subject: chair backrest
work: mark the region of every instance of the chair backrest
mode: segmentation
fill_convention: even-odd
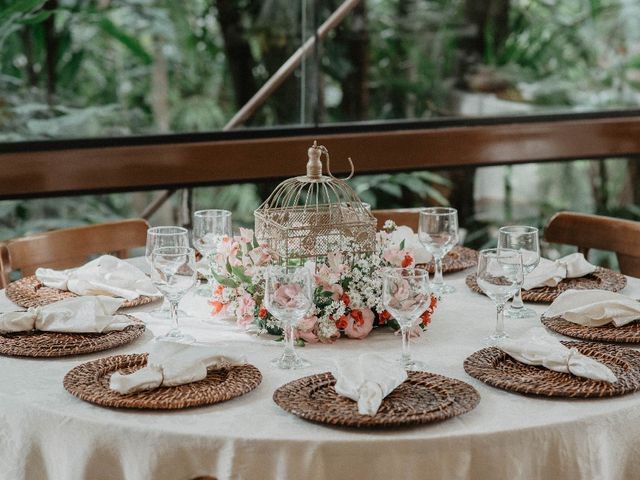
[[[640,222],[610,217],[570,212],[559,212],[552,217],[545,228],[544,237],[548,242],[572,245],[578,246],[578,251],[587,255],[591,248],[616,252],[621,272],[630,276],[640,277]]]
[[[371,210],[373,215],[378,221],[377,229],[381,230],[386,220],[392,220],[398,225],[405,225],[411,227],[416,232],[418,231],[419,223],[419,216],[420,208],[409,208],[405,209],[391,209]]]
[[[23,276],[32,275],[38,267],[46,267],[60,269],[78,266],[86,262],[89,255],[109,253],[125,259],[130,249],[145,246],[148,223],[142,219],[132,219],[44,232],[8,241],[0,245],[0,285],[3,289],[9,283],[9,273],[19,270]]]

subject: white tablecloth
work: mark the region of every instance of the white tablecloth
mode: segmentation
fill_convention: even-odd
[[[301,350],[314,366],[297,372],[273,369],[267,361],[279,354],[282,345],[239,332],[233,324],[209,320],[205,299],[190,294],[180,306],[195,317],[184,320],[185,329],[202,341],[236,346],[263,372],[263,382],[256,390],[240,398],[208,407],[170,412],[132,411],[101,408],[77,399],[65,391],[61,382],[66,372],[81,363],[107,355],[146,351],[153,334],[162,334],[169,326],[151,320],[148,334],[131,345],[107,352],[79,357],[45,360],[0,357],[0,479],[77,479],[178,480],[209,474],[220,479],[325,479],[336,478],[425,479],[531,479],[535,478],[600,479],[640,479],[640,393],[611,399],[567,400],[527,397],[492,388],[465,374],[462,360],[484,346],[482,340],[494,327],[495,309],[489,298],[470,292],[464,284],[464,272],[446,277],[458,290],[444,298],[424,339],[413,345],[413,356],[428,363],[430,371],[469,382],[482,396],[477,408],[465,415],[432,425],[381,431],[357,431],[309,423],[281,410],[271,399],[274,389],[293,379],[328,370],[332,359],[353,357],[364,351],[375,351],[394,358],[400,353],[400,338],[387,332],[376,332],[364,341],[343,339],[332,345],[309,345]],[[536,319],[506,320],[506,327],[513,335],[539,323]],[[640,279],[630,279],[625,293],[640,299]],[[545,306],[533,306],[540,312]]]

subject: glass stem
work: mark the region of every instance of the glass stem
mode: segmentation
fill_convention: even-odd
[[[407,326],[401,326],[402,348],[402,362],[403,366],[410,366],[412,362],[411,361],[411,356],[409,342],[410,328]]]
[[[435,271],[433,281],[434,286],[435,285],[441,285],[445,282],[443,280],[442,265],[442,257],[435,257],[434,255]]]
[[[295,328],[294,324],[292,323],[285,328],[285,348],[284,355],[287,357],[293,357],[295,354],[294,350]]]
[[[512,300],[511,308],[516,309],[520,309],[524,307],[524,306],[521,293],[521,289],[518,289]]]
[[[497,314],[496,317],[496,327],[495,336],[499,337],[503,336],[505,332],[504,329],[504,308],[505,304],[504,303],[496,305]]]
[[[179,329],[178,318],[178,301],[174,301],[170,300],[169,302],[170,314],[171,324],[173,325],[173,329],[177,330]]]

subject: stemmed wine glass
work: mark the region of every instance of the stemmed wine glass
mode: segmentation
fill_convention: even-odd
[[[285,333],[285,348],[283,354],[270,363],[275,366],[282,369],[295,369],[307,367],[311,363],[298,356],[294,348],[295,332],[296,325],[310,309],[312,305],[312,279],[311,272],[305,267],[269,266],[265,276],[265,292],[264,303],[267,310],[279,320]]]
[[[391,313],[400,326],[402,338],[402,350],[401,363],[406,370],[421,370],[425,368],[424,362],[415,361],[411,357],[409,343],[409,339],[411,328],[418,324],[421,315],[428,309],[431,300],[430,296],[429,275],[427,270],[420,268],[388,268],[383,275],[383,287],[382,298],[383,304],[387,311]]]
[[[540,256],[538,232],[537,228],[529,226],[504,226],[499,229],[498,248],[509,248],[521,251],[523,268],[523,281],[525,276],[535,269],[540,261]],[[512,318],[522,318],[537,317],[537,313],[530,308],[524,307],[521,294],[522,284],[521,283],[514,297],[510,307],[505,313],[506,316]]]
[[[202,256],[207,265],[206,276],[210,287],[212,279],[209,259],[210,255],[216,252],[225,236],[231,236],[232,230],[231,222],[232,214],[229,210],[210,209],[195,211],[193,221],[193,243],[194,247]],[[205,296],[209,296],[211,292],[209,287],[205,286],[197,290],[199,294]]]
[[[444,283],[442,272],[442,258],[458,243],[458,222],[457,211],[455,208],[443,207],[431,207],[420,210],[419,229],[418,235],[420,241],[433,256],[435,265],[435,270],[434,277],[431,283],[431,288],[434,293],[441,294],[451,293],[455,291],[454,287]]]
[[[518,290],[523,278],[522,255],[518,250],[510,249],[486,249],[479,252],[477,272],[477,282],[482,291],[496,304],[496,328],[494,333],[485,339],[488,344],[495,345],[499,340],[509,337],[504,329],[504,322],[503,313],[505,304]]]
[[[193,248],[177,246],[155,248],[151,255],[151,278],[153,283],[165,296],[169,300],[172,329],[164,335],[156,338],[158,340],[166,340],[187,343],[191,343],[195,341],[193,337],[182,332],[179,326],[178,317],[178,305],[183,296],[195,285],[197,276],[195,261],[195,252]]]
[[[189,247],[189,239],[188,230],[182,227],[176,226],[159,226],[148,228],[147,233],[145,254],[145,258],[150,268],[152,265],[152,253],[156,248],[172,246]],[[155,316],[162,318],[169,318],[169,310],[168,305],[163,302],[163,306],[151,312]]]

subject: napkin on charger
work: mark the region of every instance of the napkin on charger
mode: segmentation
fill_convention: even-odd
[[[523,337],[516,339],[501,339],[496,346],[501,350],[516,360],[525,364],[541,366],[553,371],[572,374],[578,376],[599,381],[616,382],[617,378],[610,368],[594,359],[584,355],[574,348],[567,348],[558,340],[547,333],[543,327],[534,327],[525,333]]]
[[[82,333],[101,333],[110,331],[121,330],[137,322],[124,315],[114,315],[124,300],[106,296],[89,296],[85,297],[72,297],[41,307],[32,307],[25,311],[4,313],[0,315],[0,332],[19,332],[35,330],[53,332]]]
[[[336,380],[335,389],[338,394],[357,401],[359,414],[372,416],[376,414],[384,398],[407,379],[407,373],[401,365],[387,361],[386,359],[376,354],[362,354],[354,361],[344,361],[337,364],[332,373]]]
[[[553,287],[557,286],[559,282],[566,278],[578,278],[589,274],[596,270],[596,266],[592,265],[587,261],[582,253],[574,253],[553,261],[540,257],[540,262],[534,270],[525,276],[522,288],[525,290],[546,286]]]
[[[404,246],[406,250],[410,251],[414,258],[415,264],[424,264],[429,262],[432,260],[432,256],[426,249],[419,240],[419,236],[408,226],[400,225],[394,231],[390,233],[390,240],[393,245],[398,246],[404,241]]]
[[[38,280],[48,287],[71,291],[79,295],[104,295],[124,298],[128,300],[133,300],[141,296],[157,297],[161,295],[149,278],[140,270],[128,262],[110,255],[103,255],[79,268],[63,270],[56,270],[45,268],[38,268],[35,273]]]
[[[110,377],[110,389],[122,394],[154,389],[163,386],[175,386],[203,380],[207,375],[208,368],[222,368],[230,366],[239,366],[247,363],[244,357],[221,352],[217,347],[209,347],[192,345],[166,341],[159,341],[153,345],[148,357],[146,366],[128,375],[124,375],[117,371]]]
[[[611,323],[615,326],[619,327],[640,319],[640,302],[622,294],[603,290],[579,290],[571,289],[564,292],[556,298],[543,315],[547,317],[559,316],[568,321],[585,326],[598,327]]]

